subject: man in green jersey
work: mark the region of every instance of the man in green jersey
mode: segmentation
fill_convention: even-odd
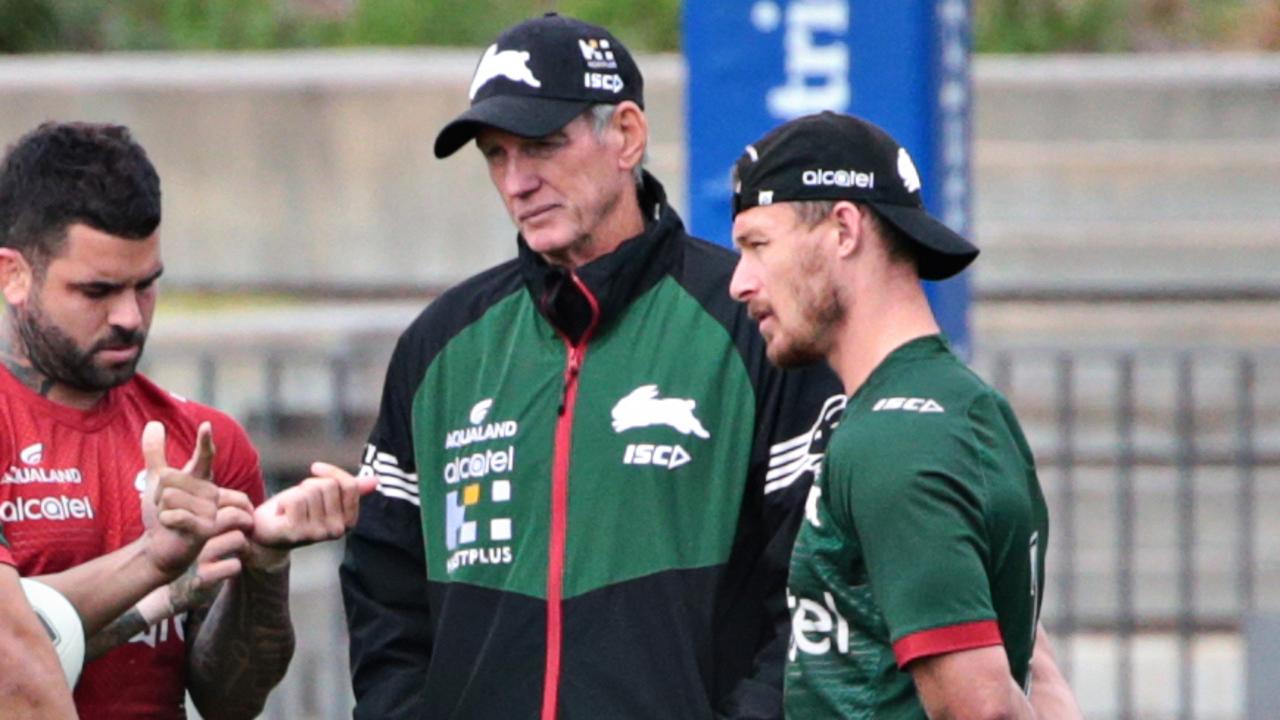
[[[1048,517],[1030,451],[1008,403],[957,359],[940,333],[919,281],[946,279],[976,258],[977,248],[929,216],[921,204],[919,176],[907,151],[879,128],[853,117],[826,112],[788,122],[747,148],[735,167],[734,240],[742,251],[730,288],[759,324],[771,362],[787,368],[826,359],[851,395],[807,504],[806,517],[793,553],[788,596],[793,621],[785,691],[786,714],[796,718],[1076,717],[1079,710],[1038,634]]]

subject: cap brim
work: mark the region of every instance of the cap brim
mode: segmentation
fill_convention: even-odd
[[[434,153],[437,158],[448,157],[474,138],[485,127],[492,127],[523,137],[542,137],[560,129],[588,108],[593,103],[582,100],[567,100],[515,95],[502,95],[488,98],[476,103],[442,129],[435,140]]]
[[[917,260],[919,276],[926,280],[940,280],[948,278],[962,271],[978,256],[979,248],[935,219],[922,209],[900,205],[872,202],[872,206],[890,223],[917,243],[919,253]]]

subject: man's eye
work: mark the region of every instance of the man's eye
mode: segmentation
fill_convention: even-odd
[[[529,145],[529,153],[536,156],[546,156],[553,153],[562,147],[562,143],[557,141],[543,141]]]

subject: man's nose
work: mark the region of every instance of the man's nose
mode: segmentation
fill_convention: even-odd
[[[527,195],[537,189],[539,182],[539,177],[536,170],[535,164],[528,159],[520,157],[520,153],[511,153],[501,167],[497,181],[499,191],[506,197],[519,197]]]
[[[732,298],[740,302],[746,302],[758,289],[758,283],[754,272],[745,256],[740,255],[729,285],[729,292]]]

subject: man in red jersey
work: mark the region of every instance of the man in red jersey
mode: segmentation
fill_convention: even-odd
[[[185,717],[184,690],[205,717],[254,717],[286,670],[295,643],[288,612],[288,552],[295,546],[342,536],[355,522],[358,496],[374,487],[332,466],[316,463],[312,477],[266,502],[257,454],[243,429],[226,414],[169,393],[135,372],[156,302],[156,283],[163,270],[159,251],[160,181],[145,152],[121,126],[47,123],[21,138],[0,165],[0,285],[9,309],[0,330],[0,444],[0,520],[22,575],[37,575],[60,571],[125,546],[157,521],[139,510],[148,475],[138,440],[147,421],[159,421],[166,429],[165,452],[173,463],[190,455],[201,424],[211,426],[213,443],[212,478],[223,490],[219,504],[253,513],[251,530],[222,525],[187,574],[149,596],[89,641],[91,655],[124,642],[87,666],[74,693],[78,711],[85,717]]]
[[[188,464],[179,471],[167,466],[163,425],[149,422],[143,436],[143,453],[147,460],[150,493],[142,511],[156,520],[142,536],[123,548],[60,573],[37,578],[44,587],[46,605],[61,595],[79,618],[68,625],[64,619],[49,621],[43,613],[54,610],[33,599],[26,584],[20,584],[14,560],[0,526],[0,679],[0,706],[7,716],[37,719],[72,718],[76,714],[68,684],[59,680],[67,670],[78,674],[81,657],[65,660],[55,655],[53,643],[78,644],[76,639],[58,636],[58,632],[95,633],[150,591],[175,579],[189,566],[216,529],[218,512],[224,515],[222,525],[251,528],[253,516],[234,504],[219,509],[218,500],[223,492],[208,479],[213,453],[209,427],[201,427],[197,448]]]

